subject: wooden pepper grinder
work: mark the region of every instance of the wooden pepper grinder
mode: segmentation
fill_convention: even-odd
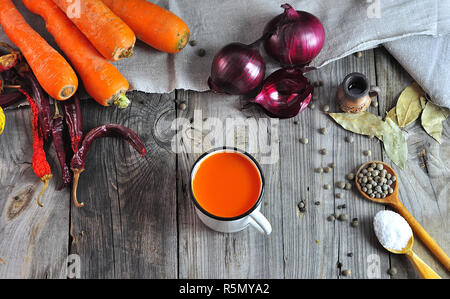
[[[357,113],[362,112],[368,109],[370,105],[373,98],[377,97],[380,92],[380,88],[376,86],[370,86],[368,80],[365,75],[355,72],[347,75],[343,81],[340,85],[337,92],[337,98],[340,109],[345,112],[350,113]]]

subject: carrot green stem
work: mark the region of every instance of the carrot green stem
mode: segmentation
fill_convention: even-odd
[[[117,95],[113,98],[113,104],[119,108],[123,109],[128,107],[130,103],[130,101],[126,96],[124,93],[121,93]]]

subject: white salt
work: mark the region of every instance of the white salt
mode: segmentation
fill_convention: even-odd
[[[377,213],[374,218],[374,227],[375,233],[382,246],[386,248],[395,250],[400,251],[406,247],[408,243],[412,236],[412,231],[409,225],[403,217],[397,213],[388,210],[384,210]]]

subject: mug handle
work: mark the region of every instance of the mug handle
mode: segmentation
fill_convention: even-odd
[[[371,86],[369,92],[369,97],[373,99],[374,98],[378,96],[379,94],[380,92],[381,94],[381,89],[377,86]]]
[[[249,223],[261,233],[268,235],[272,232],[272,227],[270,223],[267,219],[260,211],[257,210],[255,211],[249,215],[250,222]]]

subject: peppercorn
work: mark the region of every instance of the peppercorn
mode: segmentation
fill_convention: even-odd
[[[353,173],[349,173],[347,176],[348,181],[349,180],[353,180],[354,178],[354,174]]]
[[[198,56],[200,57],[204,57],[206,54],[206,50],[202,48],[203,49],[199,49],[197,53]]]
[[[315,171],[317,173],[322,173],[323,172],[323,168],[319,167],[320,168],[316,168]]]
[[[365,156],[371,156],[371,151],[369,150],[364,150],[363,153]]]
[[[331,222],[331,221],[335,221],[335,216],[333,215],[329,215],[327,218],[327,220]]]
[[[322,187],[326,190],[329,190],[331,188],[330,184],[326,184]]]
[[[188,43],[191,44],[189,45],[193,47],[197,45],[197,41],[196,40],[192,40]]]
[[[338,218],[338,220],[343,221],[349,220],[348,219],[348,215],[346,214],[340,214]]]
[[[327,128],[320,128],[319,131],[320,134],[325,135],[329,132],[328,131]]]
[[[344,270],[342,272],[343,277],[344,276],[350,276],[351,275],[351,271],[348,269]]]
[[[325,105],[323,108],[324,113],[325,112],[328,112],[330,109],[329,105]]]
[[[345,141],[349,143],[353,143],[354,142],[354,138],[351,136],[346,136],[345,139]]]
[[[327,173],[331,172],[331,168],[329,167],[325,167],[324,170],[325,173]]]
[[[323,155],[327,155],[328,153],[327,149],[322,149],[318,151],[320,152],[319,153]]]
[[[397,269],[395,267],[391,267],[388,271],[388,274],[391,276],[395,276],[397,273]]]
[[[308,144],[309,141],[308,138],[302,138],[299,140],[302,144],[306,144],[304,145]]]

